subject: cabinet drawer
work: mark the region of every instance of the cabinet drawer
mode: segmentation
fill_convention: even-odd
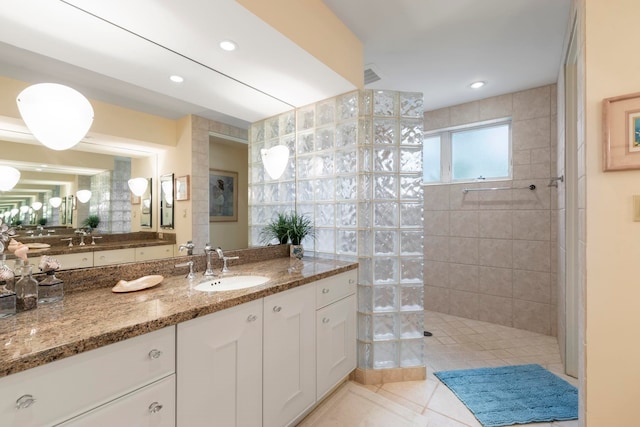
[[[85,268],[93,266],[93,254],[90,252],[84,252],[86,253],[66,254],[62,254],[52,256],[60,262],[62,270],[80,268]],[[34,262],[37,266],[38,261]]]
[[[316,308],[320,308],[332,303],[356,292],[357,280],[357,270],[354,270],[343,273],[320,280],[316,282]]]
[[[168,327],[163,329],[43,365],[26,371],[0,378],[0,419],[3,425],[18,426],[44,426],[59,423],[137,389],[144,385],[165,377],[175,372],[175,327]],[[22,402],[26,406],[18,410],[17,402]],[[36,400],[29,404],[29,396]]]
[[[114,250],[98,251],[94,252],[94,266],[101,266],[113,264],[135,262],[135,252],[133,248],[128,248],[126,249],[118,249]]]
[[[175,426],[175,374],[106,404],[70,420],[60,425],[66,427],[96,427],[131,426],[166,427]]]
[[[163,245],[159,246],[151,246],[136,248],[135,251],[135,261],[144,261],[151,260],[168,258],[173,256],[173,245]]]

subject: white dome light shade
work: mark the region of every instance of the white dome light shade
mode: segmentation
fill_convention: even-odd
[[[163,195],[164,193],[165,202],[169,205],[173,203],[173,186],[172,182],[168,181],[166,181],[161,184]]]
[[[49,199],[49,203],[53,208],[57,208],[61,206],[62,201],[61,197],[52,197]]]
[[[0,166],[0,191],[8,191],[12,189],[16,185],[20,178],[20,171],[12,167],[8,166]]]
[[[37,211],[41,208],[43,204],[41,202],[37,201],[33,203],[32,203],[31,207],[36,211]]]
[[[287,166],[289,155],[289,148],[283,145],[279,145],[270,148],[261,150],[261,157],[265,168],[268,174],[272,179],[276,179],[280,178]]]
[[[56,150],[65,150],[74,146],[85,136],[92,124],[94,114],[93,109],[87,98],[77,91],[67,86],[51,83],[42,83],[27,87],[17,96],[17,104],[23,120],[36,139],[47,147]]]
[[[14,216],[19,213],[19,209],[17,208],[12,208],[10,212],[12,216]]]
[[[30,209],[30,207],[26,205],[22,205],[19,209],[20,212],[24,214],[25,213],[27,213]]]
[[[148,185],[148,181],[146,178],[139,177],[133,178],[128,180],[128,185],[132,193],[136,196],[142,196],[147,189]]]
[[[83,203],[87,203],[91,198],[92,192],[89,190],[80,190],[75,193],[79,202]]]

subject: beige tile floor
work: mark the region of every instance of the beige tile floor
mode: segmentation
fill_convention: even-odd
[[[300,423],[300,427],[390,427],[414,426],[427,427],[479,427],[477,420],[452,392],[432,374],[437,371],[533,363],[537,363],[577,386],[577,380],[562,374],[562,366],[556,338],[503,326],[432,312],[425,312],[425,328],[434,334],[425,338],[425,357],[427,368],[427,380],[421,381],[400,382],[373,386],[363,386],[353,382],[347,382]],[[578,420],[561,422],[526,424],[532,427],[578,427]]]

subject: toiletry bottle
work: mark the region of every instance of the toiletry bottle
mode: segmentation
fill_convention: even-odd
[[[38,296],[37,297],[38,287],[38,281],[32,277],[32,264],[24,264],[21,269],[21,278],[15,283],[16,298],[17,296],[16,305],[16,309],[18,312],[25,311],[37,308]]]
[[[15,280],[13,271],[6,265],[6,255],[2,254],[0,257],[0,318],[10,316],[16,314],[16,294],[13,289],[14,289]]]

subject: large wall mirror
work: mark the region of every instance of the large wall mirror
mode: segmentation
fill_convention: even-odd
[[[160,177],[160,227],[164,229],[174,229],[174,174],[165,174]]]
[[[143,228],[152,228],[152,178],[148,178],[148,183],[146,191],[142,195],[140,199],[140,208],[141,212],[140,221],[140,226]]]

